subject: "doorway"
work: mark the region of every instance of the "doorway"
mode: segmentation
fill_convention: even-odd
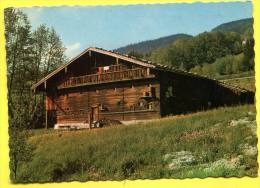
[[[92,119],[91,117],[92,121],[93,122],[94,122],[98,120],[99,118],[99,107],[97,106],[92,106],[91,109],[91,115]]]

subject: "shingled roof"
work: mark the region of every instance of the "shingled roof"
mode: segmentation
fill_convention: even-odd
[[[56,69],[40,80],[31,87],[32,90],[34,90],[39,86],[48,80],[61,71],[65,69],[68,65],[72,64],[76,60],[85,54],[90,52],[94,52],[106,55],[117,58],[123,60],[142,66],[149,68],[156,69],[156,70],[172,72],[185,75],[192,77],[195,77],[205,79],[212,80],[226,87],[242,92],[244,92],[249,91],[243,88],[225,83],[225,82],[214,79],[209,78],[205,76],[197,75],[197,74],[182,70],[177,69],[171,66],[164,65],[155,63],[144,59],[140,59],[133,56],[125,55],[126,54],[121,54],[115,51],[111,51],[100,48],[94,47],[89,47],[67,62]]]

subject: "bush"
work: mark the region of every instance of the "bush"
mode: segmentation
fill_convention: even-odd
[[[126,159],[126,161],[125,159],[121,165],[121,168],[124,178],[128,178],[129,177],[133,174],[134,174],[138,167],[141,167],[139,166],[144,164],[144,161],[140,159],[139,160],[137,159]]]
[[[52,171],[52,181],[62,181],[63,173],[62,169],[58,167],[56,168]]]

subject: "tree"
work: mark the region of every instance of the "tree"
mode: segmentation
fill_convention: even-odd
[[[20,11],[17,11],[11,8],[5,10],[5,21],[6,33],[5,31],[6,39],[7,62],[8,78],[8,92],[9,110],[9,114],[12,118],[13,114],[13,99],[12,95],[14,91],[18,86],[23,85],[21,82],[21,73],[24,68],[25,62],[24,60],[29,58],[30,50],[30,31],[31,27],[28,20],[27,16]]]
[[[236,55],[242,52],[242,46],[241,37],[238,33],[230,32],[205,32],[203,33],[191,38],[185,38],[179,39],[175,41],[170,45],[166,47],[158,49],[152,52],[151,58],[152,60],[163,64],[167,64],[175,67],[180,69],[189,70],[198,65],[206,64],[210,64],[214,63],[217,58],[223,57],[227,55]]]
[[[245,41],[245,43],[243,47],[244,57],[244,65],[247,69],[248,70],[253,70],[254,68],[254,55],[255,57],[254,48],[254,39],[252,38],[247,38],[243,41]]]
[[[9,143],[10,153],[10,159],[11,179],[14,180],[17,178],[17,173],[18,167],[20,162],[29,159],[31,152],[27,149],[31,147],[27,143],[24,129],[26,126],[26,117],[28,113],[25,113],[26,106],[24,106],[26,100],[24,98],[25,88],[26,82],[22,82],[28,75],[24,72],[26,72],[27,60],[30,59],[29,57],[31,49],[31,44],[30,31],[31,27],[27,18],[27,16],[20,11],[15,10],[12,8],[8,8],[10,9],[5,9],[6,43],[8,75],[8,98],[9,120],[9,134],[10,138]]]
[[[143,58],[143,54],[142,54],[137,51],[132,50],[132,51],[129,52],[128,55],[131,56],[138,58]]]
[[[36,118],[41,113],[43,117],[43,102],[44,96],[39,96],[33,95],[30,91],[31,85],[50,72],[62,64],[66,59],[64,52],[65,50],[59,37],[53,28],[51,29],[44,25],[39,26],[34,32],[31,32],[31,27],[26,15],[20,11],[11,8],[5,10],[6,36],[7,43],[6,47],[7,51],[8,75],[8,87],[9,113],[11,118],[16,111],[15,103],[17,106],[19,102],[25,104],[29,114],[28,121],[31,122],[30,126],[34,124],[33,122],[40,122]],[[15,97],[16,101],[13,101]]]
[[[21,107],[18,111],[17,109],[16,112],[9,122],[9,133],[10,139],[9,143],[10,153],[9,152],[10,160],[10,168],[11,172],[10,176],[13,181],[16,181],[17,177],[18,168],[22,162],[26,162],[32,159],[34,147],[31,144],[27,143],[27,139],[28,135],[25,126],[28,123],[24,117],[28,114],[26,109],[24,109],[22,105]]]
[[[202,67],[200,65],[196,65],[196,66],[190,69],[190,72],[201,75],[203,72],[202,71]]]
[[[151,55],[151,58],[150,58],[152,62],[160,64],[171,65],[169,55],[169,50],[166,48],[159,48],[155,50],[154,50]]]
[[[31,85],[37,81],[43,76],[62,64],[66,58],[64,54],[65,49],[59,37],[53,28],[49,28],[46,26],[41,26],[33,32],[31,30],[31,26],[26,15],[18,9],[9,8],[5,10],[6,42],[8,77],[8,98],[9,120],[9,134],[10,138],[9,142],[10,150],[10,159],[11,179],[15,180],[17,177],[18,168],[20,163],[31,159],[32,153],[32,146],[27,141],[27,129],[34,127],[36,123],[39,123],[44,115],[43,95],[39,96],[33,94],[30,90]]]
[[[177,40],[170,46],[169,51],[169,60],[172,66],[179,68],[179,69],[190,70],[190,68],[194,67],[194,62],[192,61],[194,48],[193,44],[190,39],[184,38],[182,38]]]
[[[31,83],[36,82],[41,78],[47,75],[51,71],[55,69],[61,65],[66,59],[65,54],[64,56],[65,49],[59,37],[53,28],[49,28],[45,25],[40,25],[32,34],[32,45],[33,47],[31,56],[32,60],[30,66]],[[35,127],[39,121],[37,118],[44,119],[43,117],[45,112],[44,106],[44,95],[43,94],[39,95],[33,95],[31,114],[31,126]],[[40,117],[36,116],[41,113]]]
[[[53,28],[49,28],[45,25],[40,25],[32,34],[33,45],[32,64],[32,71],[35,82],[36,81],[58,67],[64,62],[66,58],[64,54],[65,50],[59,37]]]

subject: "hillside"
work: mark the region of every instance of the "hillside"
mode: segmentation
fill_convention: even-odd
[[[121,47],[114,50],[120,53],[127,54],[133,51],[145,55],[143,54],[148,54],[156,49],[163,47],[165,47],[172,43],[176,40],[180,38],[188,38],[192,37],[191,35],[183,34],[174,34],[169,36],[163,37],[156,39],[144,41],[138,43],[130,44],[126,46]],[[248,19],[243,19],[230,22],[224,23],[212,29],[212,31],[232,32],[236,32],[242,34],[243,34],[249,30],[252,30],[253,26],[253,18],[246,18]]]
[[[236,32],[242,34],[243,34],[249,29],[253,28],[253,18],[246,18],[248,19],[243,19],[230,22],[225,23],[218,26],[211,30],[214,31],[231,32]]]
[[[187,38],[192,37],[191,35],[183,34],[176,34],[168,36],[152,40],[150,40],[128,45],[114,50],[120,52],[118,53],[128,54],[128,53],[133,51],[137,52],[141,54],[145,54],[149,53],[154,50],[161,47],[164,47],[170,44],[176,40],[180,38]]]
[[[255,105],[245,105],[243,106],[221,108],[187,115],[174,116],[157,120],[143,124],[139,124],[128,126],[114,126],[105,128],[79,131],[73,131],[33,130],[30,133],[29,143],[33,144],[35,148],[33,160],[22,164],[18,172],[18,182],[24,182],[68,181],[77,180],[81,181],[94,180],[150,179],[167,178],[178,178],[218,176],[230,177],[231,176],[251,176],[255,177],[257,174],[257,150],[256,146],[257,142],[256,132],[255,109]]]
[[[255,72],[243,72],[245,73],[238,74],[228,75],[220,77],[218,77],[215,79],[221,80],[229,84],[243,88],[251,91],[255,92],[256,88],[255,87]]]

